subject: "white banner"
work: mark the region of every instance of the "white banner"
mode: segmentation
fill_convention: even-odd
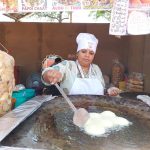
[[[128,16],[129,0],[115,0],[113,6],[111,14],[111,19],[109,31],[109,34],[116,35],[126,35],[127,32],[126,31],[127,20]]]
[[[19,11],[18,10],[18,0],[0,0],[0,12],[5,12],[3,13],[10,12],[11,13]]]
[[[47,0],[33,0],[35,1],[31,0],[18,0],[18,11],[21,12],[40,12],[47,11]]]
[[[127,33],[133,35],[137,35],[150,34],[150,9],[149,11],[143,10],[144,11],[140,10],[142,11],[135,10],[133,10],[129,12],[128,22],[127,27]]]
[[[114,0],[0,0],[0,12],[19,12],[17,13],[26,12],[32,12],[55,11],[69,11],[86,10],[111,10],[113,3]]]
[[[54,11],[72,11],[81,10],[81,0],[70,0],[66,1],[62,0],[51,0],[51,4],[52,2],[51,7],[52,5],[51,10]]]

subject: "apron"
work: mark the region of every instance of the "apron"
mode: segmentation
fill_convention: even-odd
[[[77,67],[80,73],[81,73],[81,77],[83,78],[78,78],[78,77],[76,78],[72,87],[70,91],[69,95],[81,95],[79,94],[83,95],[81,94],[90,95],[104,95],[104,88],[100,81],[96,78],[85,78],[81,67],[77,61]],[[92,66],[93,65],[90,65],[90,71],[89,69],[90,73],[89,73],[91,76]]]

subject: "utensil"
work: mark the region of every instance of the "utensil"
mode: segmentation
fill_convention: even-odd
[[[89,118],[89,114],[86,109],[82,108],[77,109],[73,104],[66,94],[65,93],[60,87],[57,83],[55,85],[58,90],[62,95],[69,105],[74,112],[73,118],[73,122],[76,126],[80,127],[84,127],[84,125],[87,121]]]

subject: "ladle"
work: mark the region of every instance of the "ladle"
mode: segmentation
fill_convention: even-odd
[[[58,90],[62,95],[69,105],[74,112],[73,118],[73,122],[76,126],[80,127],[84,127],[84,125],[88,119],[89,118],[89,114],[86,109],[82,108],[77,109],[73,104],[71,101],[65,93],[60,87],[57,83],[55,85]]]

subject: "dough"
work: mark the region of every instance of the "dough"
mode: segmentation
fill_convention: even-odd
[[[126,119],[121,117],[116,116],[115,113],[114,113],[110,111],[105,111],[101,113],[90,113],[89,112],[90,116],[88,120],[85,124],[84,127],[84,131],[88,134],[94,136],[100,136],[104,134],[109,130],[115,130],[115,127],[120,127],[127,126],[131,123]]]
[[[86,123],[84,127],[85,132],[90,135],[97,136],[101,135],[105,133],[105,129],[102,123],[101,117],[100,114],[96,113],[90,113],[90,117]]]

